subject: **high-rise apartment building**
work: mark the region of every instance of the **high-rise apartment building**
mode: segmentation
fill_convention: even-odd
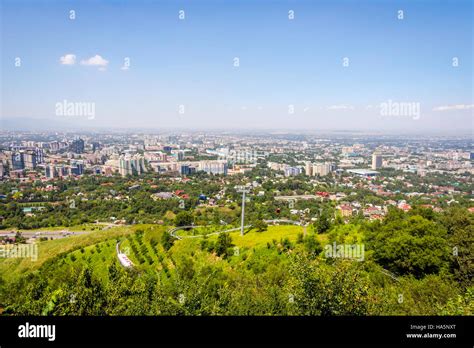
[[[227,161],[221,160],[210,160],[208,161],[200,161],[199,164],[199,170],[205,172],[209,174],[220,174],[227,175],[228,166]]]
[[[284,169],[284,175],[287,176],[296,176],[300,174],[301,174],[301,169],[297,167],[293,167],[289,166]]]
[[[54,164],[47,164],[45,167],[45,174],[46,178],[51,179],[57,177],[58,177],[58,173]]]
[[[35,151],[33,150],[28,150],[22,154],[23,156],[24,161],[24,165],[26,169],[35,169],[38,163],[37,160],[37,156]]]
[[[382,155],[375,153],[372,156],[372,167],[371,165],[372,170],[376,170],[382,167]]]
[[[92,152],[94,152],[100,149],[100,147],[101,147],[99,142],[92,142]]]
[[[21,170],[25,169],[25,165],[24,160],[23,153],[19,152],[20,151],[10,152],[8,163],[9,161],[10,170]]]
[[[82,161],[71,161],[70,166],[70,174],[73,175],[79,176],[83,174],[84,172],[84,162]]]
[[[322,176],[326,176],[327,175],[335,170],[335,165],[331,163],[321,163],[319,164],[314,164],[312,168],[313,174],[314,175]]]
[[[142,155],[137,154],[135,155],[122,155],[119,160],[119,172],[122,176],[131,175],[139,175],[146,172],[145,160]]]
[[[310,176],[314,175],[313,174],[313,168],[312,163],[308,161],[308,162],[305,163],[305,175]]]
[[[71,152],[79,154],[84,153],[84,151],[85,145],[84,140],[79,138],[80,139],[75,139],[71,144],[69,148]]]

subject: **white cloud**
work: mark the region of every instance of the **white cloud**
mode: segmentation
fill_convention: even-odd
[[[460,110],[465,110],[474,108],[474,104],[458,104],[454,105],[450,105],[440,106],[433,108],[433,111],[441,111]]]
[[[65,55],[60,57],[60,63],[63,65],[74,65],[76,61],[76,56],[73,54],[67,54]]]
[[[96,66],[105,67],[110,63],[99,55],[96,55],[86,60],[82,60],[81,63],[81,65],[92,66]]]
[[[353,110],[355,109],[354,106],[342,104],[343,105],[332,105],[327,107],[328,110]]]

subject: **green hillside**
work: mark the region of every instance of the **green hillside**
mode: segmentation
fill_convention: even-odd
[[[60,256],[66,256],[69,254],[73,254],[77,256],[75,251],[82,248],[86,249],[90,252],[92,246],[100,245],[105,241],[109,241],[109,245],[113,245],[113,252],[109,253],[114,256],[115,250],[115,245],[114,241],[118,238],[128,235],[134,232],[134,228],[128,227],[115,227],[105,231],[93,231],[87,234],[57,239],[38,242],[38,257],[35,262],[30,258],[0,258],[0,276],[7,281],[12,280],[19,276],[38,269],[47,261],[51,261]]]
[[[47,314],[52,315],[432,315],[449,314],[468,315],[473,313],[474,293],[469,276],[469,263],[462,263],[454,270],[448,243],[455,240],[465,253],[473,246],[465,242],[472,228],[470,215],[462,215],[454,230],[451,220],[444,220],[453,233],[449,234],[432,221],[423,217],[396,213],[384,222],[335,224],[325,233],[315,233],[312,227],[285,225],[246,230],[243,237],[239,231],[216,234],[217,226],[207,229],[203,225],[196,231],[178,231],[179,239],[170,234],[171,226],[147,224],[117,227],[39,243],[39,260],[0,258],[0,309],[4,314],[25,315]],[[325,248],[334,244],[365,246],[362,259],[327,256]],[[121,252],[126,253],[135,265],[130,268],[123,268],[117,260],[116,246],[119,241]],[[199,232],[206,236],[195,236]]]

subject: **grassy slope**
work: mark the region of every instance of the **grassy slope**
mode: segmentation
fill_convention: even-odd
[[[107,279],[108,271],[108,265],[110,265],[112,261],[117,259],[116,252],[116,238],[85,247],[82,249],[76,250],[68,254],[65,264],[68,266],[88,265],[92,267],[94,274],[105,280]]]
[[[175,261],[185,258],[191,258],[202,266],[212,264],[220,263],[221,259],[215,255],[211,254],[206,251],[201,251],[200,244],[203,238],[184,238],[175,242],[170,252],[166,252],[161,245],[161,240],[162,234],[169,228],[161,226],[154,226],[141,229],[145,231],[141,238],[136,234],[130,235],[122,241],[120,248],[122,252],[126,252],[132,261],[138,269],[148,269],[152,268],[160,271],[166,268],[171,269],[175,267]],[[272,244],[273,240],[280,242],[281,239],[287,238],[294,243],[298,235],[303,232],[303,228],[299,226],[287,225],[289,226],[269,226],[267,231],[261,232],[254,230],[249,231],[241,238],[239,231],[231,233],[231,235],[234,245],[238,247],[241,255],[245,254],[249,255],[267,248],[267,243]],[[215,241],[219,237],[216,235],[208,237],[208,241]],[[324,237],[318,236],[321,242]]]
[[[140,244],[140,239],[137,234],[130,235],[125,239],[122,242],[120,246],[121,252],[126,253],[135,266],[140,269],[143,269],[151,266],[156,267],[160,270],[162,267],[161,262],[166,259],[166,255],[161,243],[162,234],[170,227],[162,226],[148,226],[140,229],[144,231]],[[131,244],[135,245],[136,253]]]
[[[41,242],[38,243],[38,258],[35,262],[29,258],[0,258],[0,275],[7,281],[29,271],[33,271],[39,268],[45,261],[62,253],[66,253],[73,250],[103,242],[109,239],[115,239],[129,234],[134,232],[135,228],[127,227],[117,227],[104,231],[97,231],[87,234],[78,236],[74,236]],[[112,246],[115,247],[115,242]]]
[[[96,231],[83,235],[46,241],[38,243],[38,261],[33,261],[28,258],[0,259],[0,275],[7,281],[12,280],[24,273],[38,269],[45,261],[62,253],[66,253],[65,264],[69,265],[90,264],[99,276],[106,276],[107,267],[116,256],[115,246],[117,239],[121,238],[122,242],[120,247],[122,252],[127,251],[129,257],[138,269],[153,268],[159,270],[166,268],[174,268],[174,260],[191,256],[198,262],[203,264],[220,262],[220,258],[199,249],[202,238],[186,238],[177,241],[168,254],[161,245],[162,234],[170,227],[151,225],[137,225],[132,227],[128,226],[115,227],[104,231]],[[230,233],[234,244],[240,249],[240,253],[253,253],[257,250],[266,248],[267,243],[271,244],[275,239],[278,243],[282,239],[287,238],[294,243],[299,233],[303,233],[303,228],[299,226],[287,225],[280,226],[269,226],[267,231],[261,232],[250,230],[242,238],[239,231]],[[138,230],[144,231],[141,241],[139,236],[134,232]],[[209,242],[217,240],[217,235],[208,237]],[[318,235],[319,241],[324,242],[326,235]]]

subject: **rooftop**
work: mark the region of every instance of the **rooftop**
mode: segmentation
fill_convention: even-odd
[[[368,169],[348,169],[347,172],[359,175],[370,176],[379,175],[380,173],[376,171]]]

